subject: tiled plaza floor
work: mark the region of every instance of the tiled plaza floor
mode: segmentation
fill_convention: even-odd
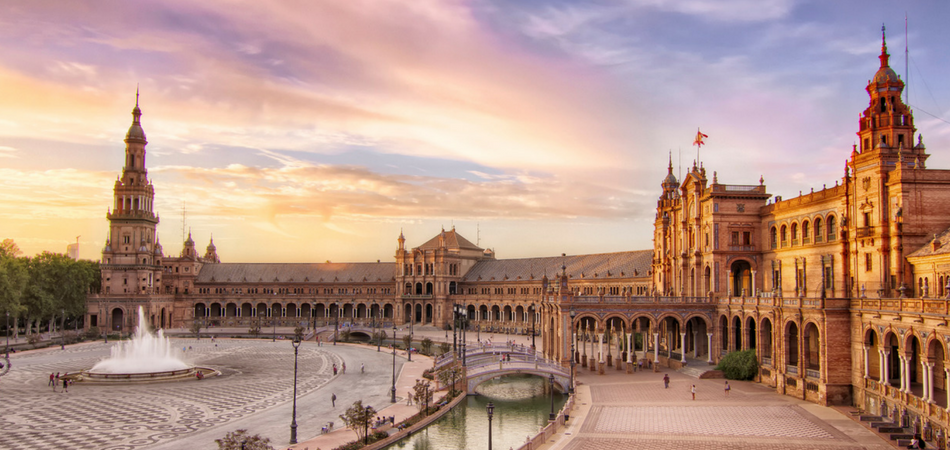
[[[784,450],[829,449],[893,449],[892,445],[838,411],[778,394],[764,386],[747,382],[730,382],[732,389],[727,397],[722,380],[701,380],[666,369],[658,373],[647,371],[631,374],[609,369],[604,376],[587,370],[578,370],[577,402],[568,425],[541,447],[548,450],[679,449],[697,450],[742,449],[750,448]],[[662,379],[665,372],[671,379],[670,388],[664,388]],[[697,390],[696,400],[691,399],[690,388],[695,383]]]

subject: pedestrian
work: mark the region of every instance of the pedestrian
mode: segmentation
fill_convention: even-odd
[[[338,368],[337,370],[337,365],[334,363],[332,368],[334,377],[336,374],[337,376]]]
[[[62,378],[63,382],[63,386],[62,384],[63,389],[62,393],[68,393],[68,387],[69,381],[65,376]]]
[[[344,361],[342,364],[342,374],[345,374],[346,369],[346,365]]]
[[[725,392],[725,396],[728,396],[731,389],[730,385],[729,385],[728,381],[725,381],[724,392]]]
[[[410,390],[407,394],[407,405],[410,406],[412,405],[412,394]]]
[[[669,387],[670,379],[668,375],[669,374],[664,374],[663,380],[664,384],[664,388],[668,388]]]
[[[361,373],[365,373],[365,367],[364,363],[361,363]]]
[[[691,388],[692,401],[693,400],[695,400],[696,394],[696,387],[694,383]]]
[[[48,386],[53,386],[54,384],[54,373],[50,373],[49,377],[49,381]]]
[[[335,402],[337,398],[334,392],[332,395],[331,393],[331,404],[335,409]]]

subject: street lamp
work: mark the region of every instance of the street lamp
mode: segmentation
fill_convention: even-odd
[[[452,313],[453,311],[453,351],[457,357],[458,355],[458,336],[459,314],[459,304],[453,304]]]
[[[10,315],[8,310],[6,313],[6,347],[5,351],[7,355],[8,358],[9,355],[9,338],[10,334],[9,325],[9,321]]]
[[[573,307],[570,311],[571,323],[570,337],[571,341],[570,380],[568,387],[568,393],[573,395],[574,391],[574,384],[575,362],[575,353],[574,330],[575,324],[574,324],[576,313],[573,309]]]
[[[466,366],[467,358],[466,354],[467,340],[467,309],[462,308],[461,313],[462,335],[461,352],[462,350],[462,363],[463,367]]]
[[[370,411],[372,406],[366,406],[364,409],[364,418],[365,416],[364,425],[364,445],[368,445],[368,437],[369,421],[371,417]]]
[[[340,313],[341,315],[339,302],[335,302],[335,306],[337,307],[337,311],[335,315],[335,319],[334,340],[333,345],[335,346],[337,342],[337,338],[339,321]]]
[[[410,320],[410,330],[409,337],[410,335],[409,344],[407,350],[408,357],[408,361],[411,362],[412,347],[413,327],[413,323],[415,320],[415,304],[412,307],[412,312]]]
[[[489,402],[486,406],[487,413],[488,417],[488,449],[491,450],[492,448],[492,428],[491,423],[493,415],[494,406],[492,402]]]
[[[392,357],[392,378],[391,399],[391,403],[396,403],[396,398],[395,375],[395,368],[396,346],[396,336],[397,328],[394,324],[393,328],[393,332]]]
[[[554,383],[555,379],[553,374],[549,374],[549,379],[551,391],[551,411],[549,417],[549,421],[556,421],[556,415],[554,409]]]
[[[290,428],[291,431],[290,444],[296,444],[297,442],[296,404],[297,382],[298,354],[298,349],[301,343],[300,336],[295,333],[292,343],[295,353],[294,376],[293,406],[292,413],[292,422]]]
[[[532,346],[532,350],[534,351],[536,350],[535,341],[535,319],[536,319],[534,310],[535,306],[534,303],[532,303],[529,310],[531,314],[531,324]]]
[[[65,350],[65,341],[64,343],[65,337],[65,311],[66,310],[62,309],[62,315],[61,336],[61,350]]]

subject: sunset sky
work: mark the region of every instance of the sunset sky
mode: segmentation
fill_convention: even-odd
[[[928,167],[950,169],[950,1],[642,0],[580,2],[423,0],[272,1],[8,1],[0,7],[0,239],[12,237],[28,256],[45,250],[61,252],[79,236],[80,258],[99,259],[107,232],[113,184],[123,165],[124,142],[138,85],[148,143],[146,163],[156,194],[160,239],[168,256],[180,253],[184,220],[202,252],[211,235],[224,262],[392,261],[400,229],[411,248],[450,228],[504,258],[651,249],[654,210],[671,151],[677,177],[697,158],[692,142],[698,126],[709,136],[699,158],[725,184],[757,184],[762,175],[770,193],[787,199],[840,180],[856,136],[858,115],[869,103],[865,87],[879,65],[882,23],[886,24],[892,67],[905,79],[905,12],[909,20],[909,102],[929,153]]]

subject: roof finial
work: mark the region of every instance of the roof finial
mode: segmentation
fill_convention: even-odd
[[[888,60],[889,56],[887,52],[885,28],[884,24],[882,24],[882,48],[880,58],[881,63],[881,67],[889,67]]]
[[[136,93],[136,107],[140,106],[139,105],[139,85],[137,82]]]

